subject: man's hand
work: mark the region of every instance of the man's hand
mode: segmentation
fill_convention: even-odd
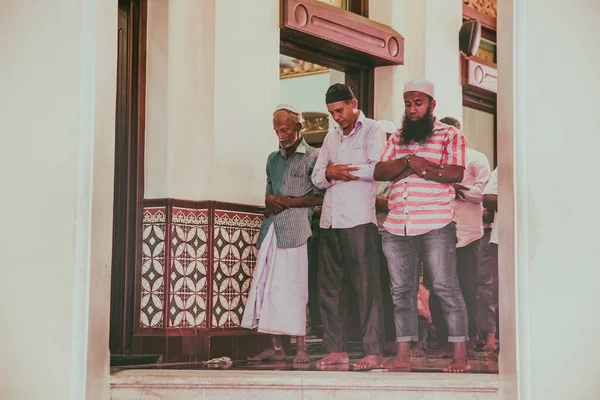
[[[416,173],[416,172],[410,168],[407,168],[400,174],[391,181],[394,183],[395,183],[411,175],[417,174]]]
[[[486,209],[484,209],[483,212],[483,217],[482,219],[484,224],[492,224],[494,221],[494,213]]]
[[[266,207],[265,212],[265,216],[270,216],[270,215],[279,213],[288,208],[289,208],[288,199],[282,195],[276,194],[268,194],[265,199],[265,205]]]
[[[430,167],[429,161],[422,157],[411,154],[409,164],[410,168],[420,177],[427,180],[429,179],[428,175],[428,171]]]
[[[330,163],[327,167],[325,173],[327,179],[329,180],[333,179],[344,182],[355,180],[360,179],[349,172],[359,170],[358,167],[347,164],[336,164]]]
[[[376,211],[380,213],[385,213],[389,212],[388,205],[388,198],[387,198],[383,196],[376,196]]]
[[[429,180],[431,176],[436,175],[440,175],[440,169],[443,169],[443,166],[433,163],[422,157],[414,155],[411,155],[409,163],[410,168],[420,177],[424,179]]]
[[[464,192],[470,190],[469,188],[457,183],[455,184],[453,184],[453,186],[455,190],[455,196],[456,198],[461,200],[465,200],[465,197]]]

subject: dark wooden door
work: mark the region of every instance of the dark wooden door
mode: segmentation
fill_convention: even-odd
[[[113,355],[132,354],[132,340],[138,317],[135,275],[141,259],[141,234],[143,203],[143,184],[145,74],[146,0],[120,0],[118,12],[118,37],[116,114],[115,129],[115,164],[113,218],[113,246],[111,279],[110,350]]]

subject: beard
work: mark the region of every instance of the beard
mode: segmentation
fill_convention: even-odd
[[[405,115],[403,116],[402,125],[402,141],[404,144],[408,144],[413,141],[418,143],[427,139],[433,132],[434,117],[429,109],[426,114],[421,118],[417,120],[411,120]]]

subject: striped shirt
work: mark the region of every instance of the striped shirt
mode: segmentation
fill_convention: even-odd
[[[267,178],[266,195],[273,194],[280,194],[287,197],[298,197],[314,195],[322,195],[321,191],[314,186],[311,180],[313,169],[319,154],[318,150],[310,146],[303,139],[294,154],[287,159],[286,150],[282,148],[272,153],[268,157],[266,169]],[[271,225],[274,224],[275,234],[279,248],[294,248],[305,244],[311,235],[310,217],[312,216],[312,208],[303,207],[301,208],[290,208],[264,219],[260,231],[256,246],[259,248]]]
[[[424,179],[414,174],[395,183],[391,187],[388,206],[390,210],[384,226],[387,231],[393,234],[403,236],[412,236],[424,234],[443,227],[452,222],[455,216],[455,191],[452,184],[440,183]],[[465,167],[467,142],[461,131],[452,126],[444,124],[435,120],[432,135],[424,141],[418,143],[412,142],[407,145],[401,141],[401,129],[390,138],[379,161],[388,161],[400,159],[409,154],[419,156],[440,165],[455,165]]]

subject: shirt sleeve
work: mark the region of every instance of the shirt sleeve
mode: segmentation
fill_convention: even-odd
[[[497,195],[498,191],[497,169],[497,167],[490,175],[489,181],[488,182],[483,192],[484,195],[488,194]]]
[[[312,176],[318,157],[318,155],[317,155],[311,159],[308,164],[308,172],[309,176]],[[324,196],[325,190],[326,189],[321,189],[315,186],[313,186],[312,195],[323,196]],[[319,156],[321,152],[319,150]]]
[[[447,136],[447,140],[444,144],[444,151],[442,159],[442,165],[453,165],[466,167],[466,160],[467,140],[460,130],[451,126]]]
[[[271,194],[273,194],[272,189],[272,185],[270,175],[270,170],[269,166],[270,162],[270,157],[269,157],[266,164],[266,190],[265,197]]]
[[[325,138],[320,151],[312,172],[311,177],[312,182],[317,188],[322,189],[326,189],[332,186],[334,182],[329,182],[326,177],[325,174],[328,163],[329,145],[329,138],[333,131],[330,131]]]
[[[483,192],[490,178],[490,167],[486,156],[478,157],[478,158],[468,165],[472,172],[473,176],[473,185],[463,185],[469,189],[469,190],[463,192],[466,201],[471,203],[478,204],[483,201]]]
[[[384,141],[382,141],[382,136],[385,137],[385,133],[379,124],[375,123],[367,133],[366,144],[366,148],[367,162],[363,164],[353,164],[360,169],[356,171],[351,171],[351,175],[357,176],[360,180],[374,181],[373,175],[375,167],[380,158],[383,149]]]
[[[383,151],[379,159],[380,162],[396,160],[396,148],[399,143],[399,131],[395,132],[385,144]]]

